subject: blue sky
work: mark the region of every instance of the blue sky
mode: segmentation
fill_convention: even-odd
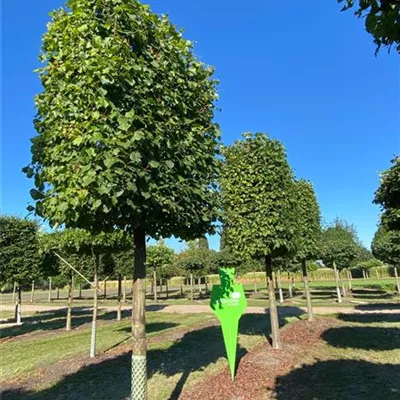
[[[368,246],[376,229],[380,209],[370,202],[379,183],[378,172],[390,167],[390,160],[400,149],[399,125],[400,120],[399,69],[399,55],[381,50],[378,57],[374,56],[375,47],[370,36],[364,30],[364,22],[355,18],[351,12],[341,13],[336,0],[272,2],[264,0],[252,0],[245,2],[218,0],[154,0],[148,2],[156,13],[168,13],[174,24],[184,28],[186,38],[196,42],[196,54],[205,62],[214,66],[219,80],[220,109],[215,119],[221,125],[224,144],[228,144],[239,138],[244,131],[267,132],[285,144],[290,162],[297,177],[311,180],[315,187],[324,220],[328,222],[339,216],[354,224],[362,241]],[[42,35],[45,31],[49,11],[64,4],[61,0],[24,1],[4,0],[2,5],[2,164],[1,213],[25,216],[31,182],[21,172],[21,168],[30,162],[30,138],[35,135],[32,123],[34,113],[33,98],[42,88],[33,70],[39,65],[37,61]],[[218,248],[218,237],[210,238],[211,247]],[[178,250],[182,245],[171,239],[169,244]]]

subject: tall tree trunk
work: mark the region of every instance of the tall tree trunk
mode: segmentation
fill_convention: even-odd
[[[201,279],[199,276],[198,281],[198,286],[199,294],[201,295],[202,292],[201,287]]]
[[[293,294],[292,285],[290,273],[288,273],[288,293],[290,298],[293,298]]]
[[[376,266],[375,269],[376,275],[378,279],[380,278],[378,269],[377,268]]]
[[[312,307],[311,294],[309,286],[308,277],[307,267],[306,260],[302,260],[302,275],[304,286],[305,296],[306,294],[307,309],[308,321],[313,321],[314,317],[313,316],[313,311]]]
[[[284,301],[283,292],[281,282],[281,274],[280,270],[278,270],[277,275],[278,288],[279,294],[279,302],[282,304]]]
[[[73,292],[73,277],[71,272],[69,279],[68,286],[68,307],[67,312],[66,327],[66,331],[70,331],[71,330],[72,322],[72,312]]]
[[[49,281],[48,296],[48,301],[51,302],[52,300],[52,279],[53,278],[49,277]]]
[[[60,298],[60,293],[59,286],[57,286],[56,295],[56,299],[59,300]]]
[[[209,277],[205,276],[205,292],[207,296],[208,290],[208,278]]]
[[[348,276],[348,280],[349,290],[352,290],[352,275],[351,270],[348,270],[347,272]]]
[[[107,297],[107,281],[106,278],[103,282],[104,288],[104,299],[108,298]]]
[[[71,282],[72,288],[72,292],[71,297],[72,295],[72,301],[74,300],[74,296],[75,280],[73,272],[72,275]]]
[[[190,278],[191,294],[191,299],[192,303],[194,301],[194,297],[193,292],[194,292],[193,285],[193,273],[190,273]]]
[[[99,255],[94,253],[93,249],[92,251],[94,262],[94,279],[93,302],[93,311],[92,320],[91,333],[90,356],[91,358],[95,357],[96,353],[96,329],[98,309],[98,296],[99,282],[98,278],[99,260]]]
[[[274,349],[280,349],[281,347],[280,339],[279,324],[277,308],[276,303],[274,282],[272,272],[272,261],[271,256],[266,256],[265,261],[266,273],[268,285],[269,302],[270,318],[271,323],[272,345]]]
[[[254,287],[254,292],[256,295],[258,291],[257,286],[256,275],[256,271],[253,271],[253,275]]]
[[[12,301],[13,304],[15,301],[16,287],[16,285],[17,287],[16,282],[14,282],[13,285]]]
[[[400,294],[400,282],[398,273],[397,268],[398,267],[394,266],[394,271],[395,275],[396,283],[398,294]]]
[[[296,289],[294,277],[293,276],[291,280],[292,284],[292,289],[294,296],[296,292]]]
[[[34,302],[34,298],[35,284],[34,279],[32,282],[31,297],[30,302],[32,303]]]
[[[137,228],[134,233],[134,254],[135,258],[133,292],[132,321],[132,337],[133,341],[132,354],[132,371],[131,400],[147,399],[147,359],[146,355],[147,347],[146,342],[145,319],[145,283],[146,271],[145,267],[146,257],[145,232],[142,228]]]
[[[166,277],[166,299],[168,299],[168,280]]]
[[[334,260],[333,265],[335,278],[336,286],[337,297],[338,303],[342,303],[342,299],[340,287],[339,280],[339,276],[335,261]]]
[[[79,283],[79,293],[78,296],[80,300],[82,297],[82,283]]]
[[[126,303],[127,301],[126,297],[127,287],[127,280],[125,275],[124,277],[124,281],[123,296],[123,302]]]
[[[121,274],[118,274],[118,285],[117,300],[118,304],[117,305],[117,320],[120,321],[121,321],[121,293],[122,279]]]
[[[341,284],[342,296],[344,299],[346,296],[346,290],[344,282],[341,280]]]
[[[155,268],[153,268],[153,289],[154,301],[157,302],[157,276]]]
[[[180,284],[181,296],[185,295],[184,294],[183,283],[183,279],[181,278]]]
[[[22,290],[21,285],[22,284],[18,283],[17,292],[16,315],[16,321],[17,325],[21,325],[22,323],[22,318],[21,316],[22,312],[21,308],[22,298]]]
[[[363,278],[366,279],[367,279],[366,272],[363,268],[362,272],[363,274]]]

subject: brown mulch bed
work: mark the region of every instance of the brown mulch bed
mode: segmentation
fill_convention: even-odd
[[[194,386],[183,392],[179,399],[186,400],[253,400],[270,398],[276,378],[281,375],[285,375],[292,368],[301,362],[302,357],[310,352],[311,347],[322,342],[320,336],[328,328],[339,325],[339,321],[329,318],[318,318],[314,322],[300,321],[289,325],[281,329],[281,340],[283,344],[283,350],[274,350],[269,343],[262,343],[254,348],[240,360],[234,383],[232,382],[228,368],[207,377]]]

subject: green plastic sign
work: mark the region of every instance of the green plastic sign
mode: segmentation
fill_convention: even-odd
[[[237,341],[239,320],[245,309],[247,304],[242,285],[234,283],[235,268],[222,268],[218,270],[221,283],[220,285],[214,285],[212,289],[210,305],[221,324],[228,362],[231,374],[232,380],[234,379],[236,361]]]

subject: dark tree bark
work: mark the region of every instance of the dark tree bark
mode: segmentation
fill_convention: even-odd
[[[121,321],[121,293],[122,279],[121,274],[118,274],[118,284],[117,301],[117,320],[120,321]]]
[[[52,279],[53,278],[49,277],[49,282],[48,297],[48,301],[51,302],[52,300]]]
[[[18,281],[17,286],[18,284],[16,291],[17,289],[17,300],[15,310],[15,317],[17,325],[21,325],[22,323],[22,312],[21,308],[22,298],[22,288],[20,283]]]
[[[278,315],[276,303],[275,293],[275,289],[272,271],[272,261],[271,256],[266,256],[265,261],[266,273],[268,286],[269,300],[269,304],[271,327],[272,345],[274,349],[280,349],[281,347]]]

